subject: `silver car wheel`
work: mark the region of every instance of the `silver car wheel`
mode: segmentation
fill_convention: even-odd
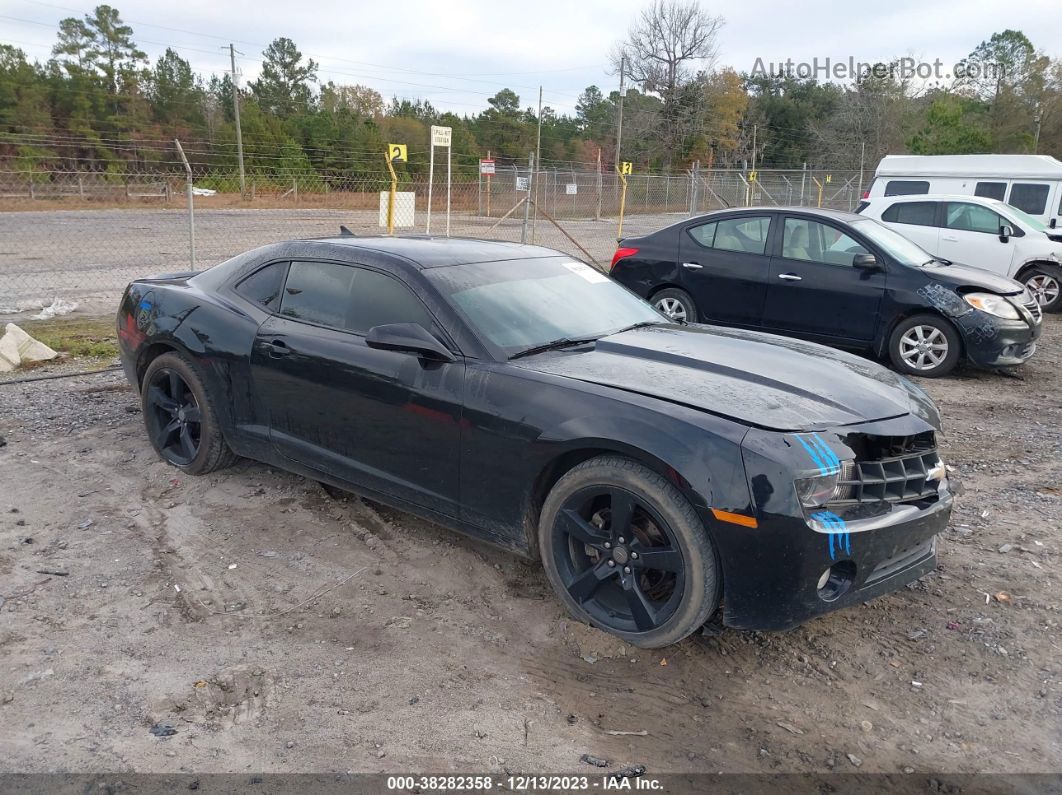
[[[1026,281],[1026,285],[1030,292],[1041,307],[1045,307],[1058,299],[1060,291],[1060,285],[1058,280],[1054,277],[1048,274],[1037,273]]]
[[[914,370],[923,371],[935,369],[947,358],[949,347],[948,339],[939,328],[927,325],[919,325],[907,330],[899,340],[899,353],[904,362]]]
[[[655,302],[655,307],[673,320],[684,321],[688,318],[685,306],[678,300],[674,298],[666,297]]]

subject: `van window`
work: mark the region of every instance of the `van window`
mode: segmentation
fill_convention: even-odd
[[[882,221],[895,223],[926,226],[936,226],[936,214],[937,202],[898,202],[889,207],[882,215]]]
[[[885,196],[899,196],[906,195],[927,194],[930,192],[930,184],[928,181],[916,180],[892,180],[886,183]]]
[[[977,232],[996,235],[1000,233],[1001,226],[1009,225],[1003,218],[993,211],[980,205],[958,202],[948,203],[945,222],[946,227],[953,230]]]
[[[1045,212],[1050,186],[1045,184],[1016,183],[1011,186],[1009,204],[1031,215],[1040,215]]]
[[[1007,183],[1003,182],[977,182],[975,189],[975,196],[993,199],[1003,202],[1006,192]]]

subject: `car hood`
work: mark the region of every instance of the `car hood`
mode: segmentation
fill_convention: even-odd
[[[955,263],[950,265],[945,265],[941,263],[935,263],[921,268],[930,279],[956,287],[973,287],[990,291],[994,293],[1007,295],[1021,292],[1024,286],[1020,283],[1007,277],[997,275],[982,269]]]
[[[914,414],[939,429],[939,414],[927,394],[905,378],[867,360],[820,345],[764,333],[695,324],[685,325],[664,324],[610,335],[589,346],[540,354],[513,362],[515,366],[654,397],[734,419],[748,425],[774,430],[818,430]]]

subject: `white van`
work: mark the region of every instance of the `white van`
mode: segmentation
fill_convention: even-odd
[[[1037,219],[1001,201],[966,195],[940,195],[931,194],[870,198],[862,201],[856,211],[893,229],[937,258],[979,268],[1015,279],[1026,286],[1043,311],[1062,311],[1062,229],[1052,231]]]
[[[1062,228],[1062,162],[1047,155],[956,155],[922,156],[892,155],[884,157],[878,165],[873,183],[863,198],[925,194],[945,194],[975,196],[1004,201],[1039,220],[1051,229]]]

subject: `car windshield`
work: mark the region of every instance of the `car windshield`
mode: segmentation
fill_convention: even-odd
[[[1003,216],[1005,216],[1009,214],[1028,227],[1036,231],[1043,232],[1048,232],[1048,226],[1036,218],[1013,206],[1000,203]]]
[[[636,325],[670,322],[647,303],[594,268],[563,256],[520,260],[471,264],[425,269],[424,274],[448,299],[458,312],[480,336],[510,355],[559,340],[595,339]]]
[[[893,230],[879,223],[875,220],[870,218],[851,222],[853,227],[868,238],[901,264],[912,266],[921,266],[933,260],[933,256],[917,245]]]

